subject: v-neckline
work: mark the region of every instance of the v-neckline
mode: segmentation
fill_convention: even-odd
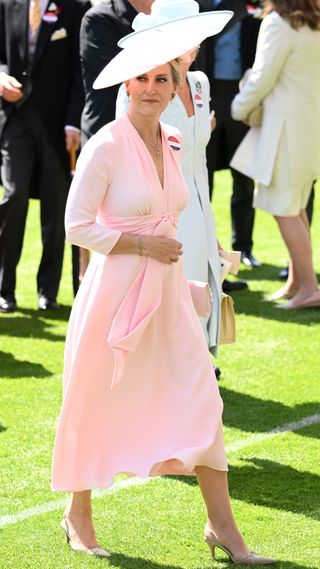
[[[151,163],[153,168],[156,179],[162,191],[165,191],[166,185],[166,170],[167,172],[166,163],[166,144],[164,132],[161,126],[161,123],[159,122],[160,131],[161,135],[162,148],[163,162],[163,185],[159,176],[155,163],[146,145],[137,130],[134,126],[129,117],[126,113],[126,117],[129,123],[140,143],[140,146],[143,145],[143,149],[145,154],[147,154],[148,159]]]

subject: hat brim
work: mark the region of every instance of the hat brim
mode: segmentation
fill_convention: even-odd
[[[132,47],[136,41],[140,41],[142,35],[145,35],[146,42],[148,38],[148,33],[157,30],[165,33],[174,29],[179,29],[187,34],[188,31],[193,32],[195,27],[201,27],[206,37],[212,36],[220,33],[228,21],[233,17],[234,12],[227,10],[205,12],[166,21],[160,24],[156,24],[148,28],[135,31],[127,35],[119,40],[118,46],[122,48]]]
[[[116,85],[139,75],[150,71],[182,55],[202,42],[205,38],[219,33],[233,16],[233,11],[220,11],[214,13],[215,18],[203,19],[200,25],[199,17],[209,15],[204,13],[196,16],[184,18],[167,23],[160,26],[156,26],[130,34],[122,39],[131,38],[126,44],[125,48],[106,65],[93,84],[93,89],[102,89]]]

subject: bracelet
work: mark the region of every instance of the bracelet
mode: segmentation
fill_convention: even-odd
[[[143,248],[142,240],[142,236],[140,235],[136,236],[138,237],[138,254],[140,257],[144,255]]]

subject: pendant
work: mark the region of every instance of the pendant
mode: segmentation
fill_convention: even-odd
[[[159,158],[161,156],[161,152],[157,149],[155,149],[153,153],[155,158]]]

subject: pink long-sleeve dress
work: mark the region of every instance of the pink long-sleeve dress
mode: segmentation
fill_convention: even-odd
[[[122,233],[175,237],[180,213],[188,204],[188,192],[180,172],[179,159],[181,140],[177,130],[166,125],[161,125],[164,166],[164,183],[162,187],[154,163],[144,143],[126,114],[100,130],[85,146],[79,158],[67,205],[66,216],[67,239],[73,243],[94,251],[88,268],[74,303],[69,323],[65,351],[64,398],[56,436],[53,460],[52,483],[54,490],[74,491],[111,486],[115,474],[122,472],[143,477],[164,474],[194,474],[194,466],[203,465],[220,470],[227,470],[221,423],[222,403],[206,343],[183,270],[183,260],[168,266],[147,256],[131,255],[109,255]]]

